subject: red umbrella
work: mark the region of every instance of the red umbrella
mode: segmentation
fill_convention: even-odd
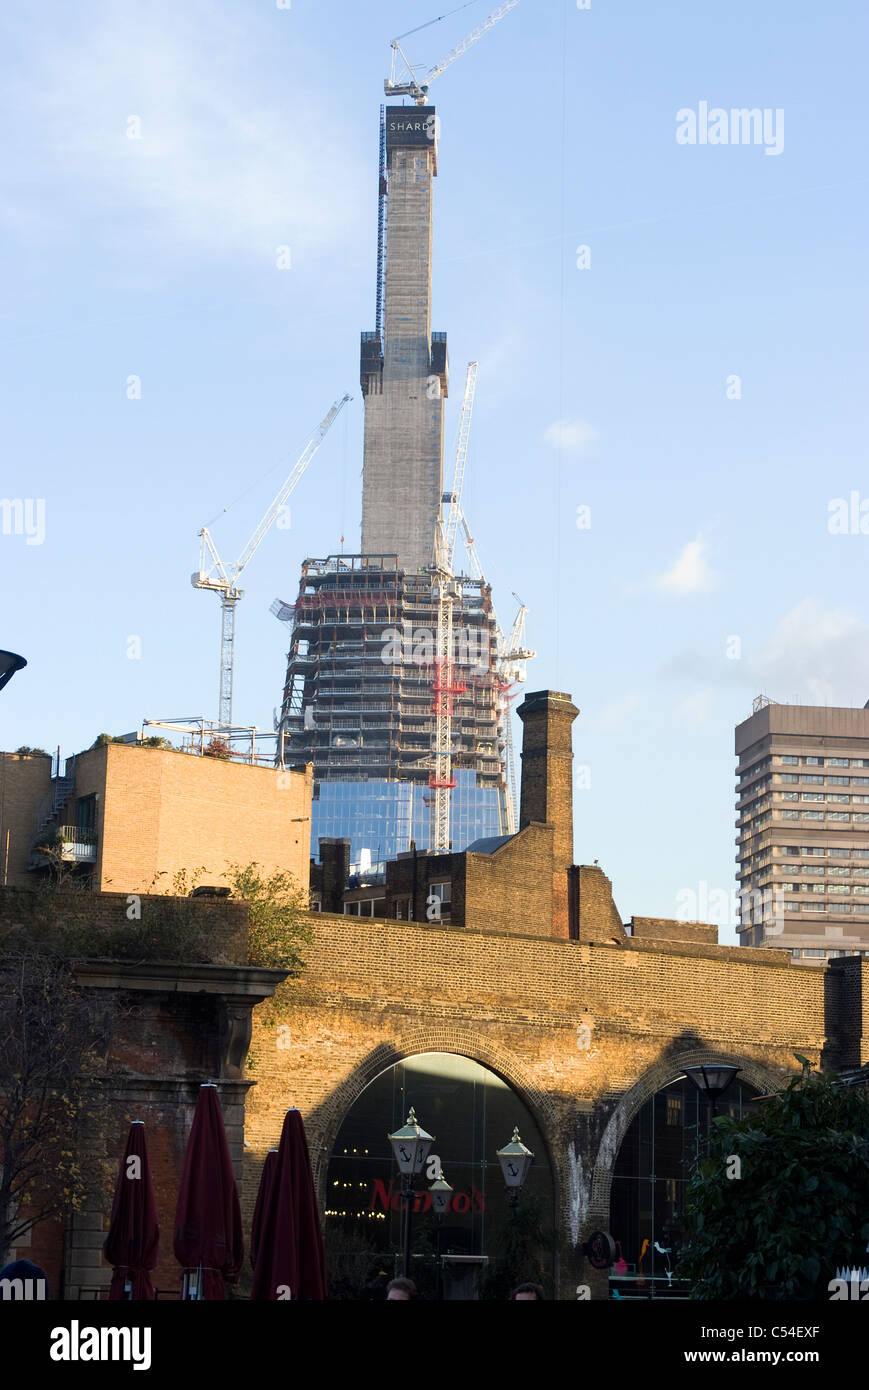
[[[115,1267],[109,1291],[109,1300],[152,1300],[155,1295],[148,1272],[155,1267],[159,1241],[159,1232],[154,1191],[150,1170],[143,1121],[136,1120],[131,1123],[117,1179],[108,1233],[103,1246],[105,1258]]]
[[[267,1153],[263,1167],[252,1219],[250,1247],[250,1261],[253,1268],[256,1266],[262,1231],[264,1213],[268,1200],[268,1195],[274,1175],[275,1165],[278,1153],[278,1149],[271,1149]]]
[[[217,1088],[213,1083],[201,1086],[185,1155],[175,1219],[174,1255],[183,1268],[182,1298],[216,1300],[225,1299],[225,1282],[236,1283],[242,1266],[244,1250],[239,1200]]]
[[[287,1111],[269,1188],[264,1197],[258,1234],[259,1242],[251,1298],[259,1301],[296,1300],[321,1300],[326,1298],[325,1257],[308,1148],[301,1113],[295,1108]]]

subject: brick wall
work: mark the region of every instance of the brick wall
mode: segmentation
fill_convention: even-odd
[[[618,1149],[609,1152],[603,1136],[633,1115],[653,1078],[652,1091],[674,1079],[693,1061],[733,1060],[761,1091],[781,1085],[798,1069],[793,1053],[800,1052],[816,1065],[836,1060],[843,1048],[867,1045],[854,1036],[868,1025],[853,984],[847,1005],[838,982],[823,983],[828,973],[793,964],[786,953],[663,941],[610,945],[324,915],[315,919],[315,938],[306,971],[254,1014],[250,1075],[257,1082],[247,1101],[245,1199],[249,1218],[264,1155],[277,1141],[286,1108],[296,1104],[303,1112],[321,1192],[329,1153],[344,1115],[370,1079],[401,1057],[424,1051],[456,1051],[487,1065],[516,1087],[537,1118],[547,1142],[558,1193],[563,1297],[585,1267],[575,1252],[597,1192],[604,1191]],[[578,1047],[578,1026],[589,1029],[590,1046]]]
[[[30,859],[31,844],[37,828],[37,815],[40,805],[49,794],[51,783],[51,758],[47,756],[31,756],[0,752],[0,884],[25,884],[28,880],[27,866]]]
[[[266,873],[286,869],[307,889],[309,874],[311,769],[287,771],[133,745],[107,744],[77,755],[75,796],[97,795],[98,857],[94,884],[101,889],[127,892],[170,891],[175,873],[203,868],[204,883],[224,884],[227,864],[257,862]]]

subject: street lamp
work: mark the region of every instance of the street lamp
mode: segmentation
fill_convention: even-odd
[[[521,1141],[517,1126],[515,1128],[510,1142],[496,1152],[509,1194],[511,1208],[515,1209],[518,1202],[519,1192],[525,1181],[535,1155]]]
[[[2,690],[16,672],[27,665],[26,659],[19,655],[5,650],[0,650],[0,690]]]
[[[442,1230],[444,1217],[448,1210],[453,1193],[453,1188],[444,1178],[442,1169],[435,1180],[428,1189],[430,1195],[432,1207],[436,1215],[436,1296],[438,1300],[442,1300],[443,1294]]]
[[[412,1215],[414,1196],[413,1181],[420,1174],[434,1140],[418,1123],[414,1110],[411,1106],[406,1124],[388,1137],[403,1180],[401,1198],[405,1205],[405,1233],[403,1263],[403,1275],[409,1278]]]
[[[734,1081],[741,1068],[724,1064],[713,1064],[711,1065],[698,1065],[685,1068],[685,1074],[691,1078],[700,1093],[705,1096],[709,1104],[706,1130],[708,1147],[711,1131],[711,1121],[717,1114],[717,1103]]]

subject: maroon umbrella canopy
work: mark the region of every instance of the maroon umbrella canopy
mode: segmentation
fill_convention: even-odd
[[[263,1224],[264,1213],[267,1207],[270,1188],[273,1180],[278,1149],[271,1149],[267,1154],[263,1167],[253,1214],[251,1230],[250,1251],[250,1260],[252,1268],[256,1267]]]
[[[251,1298],[260,1301],[294,1300],[321,1300],[326,1298],[325,1258],[308,1148],[301,1114],[296,1108],[287,1112],[269,1187],[264,1197],[258,1235],[259,1241]]]
[[[109,1293],[109,1300],[122,1300],[129,1297],[136,1301],[150,1300],[155,1297],[149,1274],[156,1264],[159,1236],[155,1198],[148,1157],[144,1125],[141,1121],[134,1121],[130,1126],[116,1184],[108,1233],[103,1247],[105,1258],[115,1267]],[[131,1286],[129,1295],[126,1288],[128,1280]]]
[[[201,1086],[184,1160],[175,1220],[174,1254],[195,1287],[199,1299],[217,1300],[226,1298],[225,1282],[237,1282],[243,1259],[243,1240],[239,1199],[216,1085]]]

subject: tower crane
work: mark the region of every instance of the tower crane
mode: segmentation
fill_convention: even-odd
[[[461,499],[477,376],[478,362],[468,363],[461,415],[452,491],[442,495],[442,503],[448,503],[447,519],[440,524],[432,581],[437,590],[437,637],[435,659],[435,679],[432,686],[435,721],[432,771],[429,781],[432,797],[431,849],[445,851],[450,848],[450,794],[456,783],[452,773],[452,724],[455,695],[467,688],[454,680],[453,645],[453,610],[460,589],[453,572],[454,549],[461,511]]]
[[[323,439],[339,413],[352,396],[346,394],[334,403],[313,434],[235,563],[229,566],[224,565],[208,528],[204,526],[199,533],[201,539],[199,570],[191,575],[191,583],[195,588],[209,590],[221,596],[220,680],[219,685],[219,723],[222,728],[231,726],[234,647],[235,609],[244,592],[238,587],[238,579],[265,537],[317,451]]]
[[[392,57],[390,78],[384,81],[384,91],[389,96],[412,96],[417,105],[425,105],[430,84],[448,68],[511,10],[518,5],[519,0],[507,0],[495,10],[474,30],[468,35],[442,60],[426,72],[421,83],[415,78],[414,69],[401,46],[400,40],[442,21],[449,16],[442,15],[399,36],[391,41]],[[403,63],[406,75],[400,71],[398,75],[406,80],[395,82],[398,58]]]

